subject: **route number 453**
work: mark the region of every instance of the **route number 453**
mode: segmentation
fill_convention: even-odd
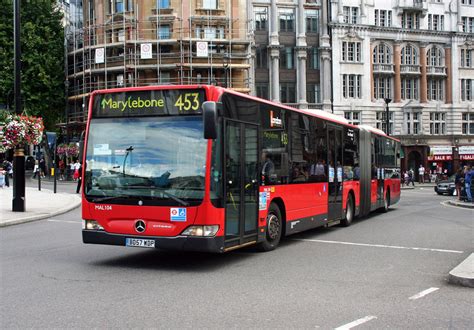
[[[182,111],[187,111],[191,110],[195,111],[198,110],[200,104],[199,103],[199,93],[186,93],[180,95],[175,103],[175,106],[179,109],[180,113]]]

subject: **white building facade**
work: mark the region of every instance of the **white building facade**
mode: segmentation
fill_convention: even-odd
[[[329,19],[332,55],[331,62],[333,84],[333,109],[335,114],[342,115],[352,122],[358,124],[366,124],[386,130],[386,101],[389,107],[389,134],[401,139],[403,146],[402,169],[418,168],[421,163],[426,169],[451,173],[461,165],[474,161],[473,149],[474,139],[474,0],[330,0]],[[452,150],[449,155],[445,150]]]

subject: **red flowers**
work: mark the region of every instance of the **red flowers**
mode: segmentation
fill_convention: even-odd
[[[12,149],[18,146],[26,144],[32,144],[36,145],[40,143],[42,139],[44,128],[43,121],[41,117],[28,116],[24,115],[12,115],[7,117],[3,131],[3,137],[2,146],[6,149]]]

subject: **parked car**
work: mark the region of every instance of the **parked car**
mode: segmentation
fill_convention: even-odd
[[[434,188],[435,192],[439,195],[447,194],[448,195],[453,195],[455,191],[455,175],[453,175],[447,178],[448,179],[438,181],[435,187]]]

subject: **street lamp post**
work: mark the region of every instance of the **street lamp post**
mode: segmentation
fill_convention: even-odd
[[[391,99],[389,98],[385,98],[384,100],[386,104],[386,119],[385,117],[386,125],[386,130],[385,132],[388,137],[390,135],[389,126],[389,104],[391,101]]]
[[[13,190],[12,211],[17,212],[25,212],[25,164],[24,149],[17,147],[14,152],[13,167],[14,167],[13,178]],[[15,0],[14,3],[14,101],[16,114],[22,114],[21,103],[21,58],[20,35],[20,0]]]
[[[229,62],[230,58],[228,53],[226,51],[223,56],[223,64],[225,77],[224,82],[224,87],[227,88],[228,86],[228,74]]]

